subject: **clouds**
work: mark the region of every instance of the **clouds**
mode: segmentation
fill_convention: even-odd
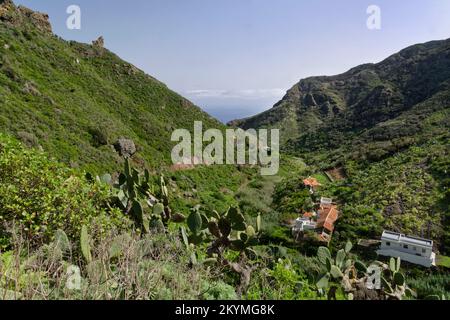
[[[279,88],[273,88],[271,89],[254,89],[232,90],[208,89],[191,90],[187,90],[185,93],[188,97],[193,98],[206,98],[229,99],[260,100],[260,99],[275,98],[281,99],[287,90]]]

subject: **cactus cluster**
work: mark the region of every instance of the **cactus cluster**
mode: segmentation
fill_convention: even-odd
[[[187,219],[187,224],[190,231],[188,238],[188,242],[195,245],[206,242],[212,239],[213,241],[208,250],[208,255],[220,254],[222,248],[229,248],[235,251],[242,252],[258,243],[257,239],[257,235],[260,231],[261,219],[259,215],[257,219],[256,229],[252,226],[247,224],[243,215],[236,207],[230,207],[226,212],[221,215],[217,211],[213,211],[210,218],[200,211],[200,207],[197,206],[191,210],[191,213]]]
[[[138,228],[144,232],[149,232],[150,229],[155,229],[162,232],[170,221],[179,223],[184,221],[184,216],[180,214],[172,214],[169,204],[169,198],[168,189],[164,179],[161,175],[160,183],[161,195],[160,199],[155,198],[151,182],[150,172],[146,169],[142,175],[139,171],[131,167],[128,158],[125,162],[124,172],[120,174],[118,182],[115,186],[115,195],[117,202],[124,212],[130,215]]]
[[[401,300],[403,296],[408,295],[415,295],[411,290],[406,284],[405,276],[400,272],[401,264],[401,258],[391,258],[388,266],[383,265],[384,269],[384,274],[381,278],[382,285],[385,293],[388,298]]]
[[[245,218],[238,208],[234,207],[230,207],[225,213],[220,214],[216,211],[211,212],[210,217],[201,212],[200,207],[198,206],[192,209],[187,221],[187,225],[189,230],[189,235],[185,228],[181,228],[181,233],[187,249],[191,254],[191,264],[197,263],[197,258],[195,252],[195,245],[207,244],[207,258],[202,261],[203,264],[217,264],[222,267],[227,268],[239,275],[240,281],[237,291],[239,296],[247,289],[250,283],[251,273],[255,267],[248,264],[247,253],[252,252],[251,247],[258,244],[258,238],[261,228],[261,218],[258,214],[256,221],[256,229],[252,226],[246,223]],[[224,253],[228,249],[239,253],[236,261],[230,261],[224,257]]]
[[[338,251],[334,260],[328,248],[324,247],[320,247],[317,253],[317,257],[321,264],[325,266],[325,273],[319,277],[316,286],[320,293],[325,293],[328,289],[328,298],[332,296],[331,292],[335,292],[336,288],[330,285],[331,281],[337,282],[348,295],[349,299],[396,299],[400,300],[405,296],[413,296],[416,294],[406,286],[405,276],[400,271],[401,262],[400,258],[397,259],[391,258],[389,265],[376,261],[371,264],[371,267],[377,267],[380,271],[381,288],[377,289],[373,289],[369,286],[370,270],[374,268],[369,268],[362,262],[357,260],[353,260],[348,256],[352,248],[351,242],[347,242],[345,248]]]
[[[348,254],[349,254],[352,248],[352,243],[347,241],[345,248],[338,251],[335,259],[333,259],[329,250],[327,247],[319,247],[318,251],[317,256],[321,264],[325,265],[326,271],[324,274],[319,277],[319,280],[316,285],[319,290],[323,291],[329,287],[329,283],[332,279],[336,280],[340,280],[344,281],[348,279],[350,272],[349,272],[352,267],[355,267],[364,270],[365,267],[360,263],[356,263],[351,259],[348,258]]]

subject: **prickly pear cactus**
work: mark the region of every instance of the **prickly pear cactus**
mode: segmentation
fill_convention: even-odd
[[[190,230],[193,234],[197,235],[201,232],[203,223],[201,215],[198,210],[193,210],[189,216],[187,220],[187,223]]]
[[[87,263],[91,263],[92,262],[92,258],[90,242],[90,237],[88,233],[87,227],[83,224],[81,231],[80,239],[81,251],[84,258]]]

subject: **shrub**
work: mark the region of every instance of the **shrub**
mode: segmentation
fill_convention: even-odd
[[[22,143],[29,147],[37,147],[39,146],[39,142],[37,137],[34,134],[22,131],[17,133],[18,138],[20,139]]]
[[[37,248],[30,249],[27,244],[27,240],[14,233],[15,244],[13,252],[0,253],[0,299],[6,298],[28,300],[78,300],[170,300],[219,299],[236,299],[234,289],[216,278],[209,269],[200,265],[193,267],[188,266],[190,255],[177,235],[161,233],[150,234],[143,236],[130,233],[119,234],[113,230],[101,238],[92,242],[92,262],[81,262],[72,252],[77,248],[76,243],[68,242],[63,247],[57,240]]]
[[[319,299],[315,291],[311,286],[302,271],[295,268],[293,264],[287,259],[279,259],[272,269],[264,269],[256,273],[249,291],[247,295],[247,299],[252,300],[308,300]]]
[[[446,296],[450,296],[450,275],[446,274],[435,274],[431,275],[423,276],[414,279],[409,280],[409,285],[416,290],[418,299],[423,299],[429,296],[434,295],[440,296],[444,295]]]
[[[49,239],[57,229],[65,230],[70,238],[77,238],[82,224],[89,224],[96,220],[105,228],[114,225],[122,225],[127,221],[118,210],[108,210],[106,204],[109,197],[109,188],[98,183],[90,184],[76,172],[52,160],[48,159],[46,155],[35,150],[25,148],[15,140],[0,134],[0,243],[2,247],[8,246],[8,236],[5,230],[5,224],[17,224],[32,244],[38,244]]]
[[[88,132],[91,136],[92,142],[91,142],[94,147],[98,147],[106,145],[110,144],[109,143],[109,133],[106,129],[94,128],[89,128]]]

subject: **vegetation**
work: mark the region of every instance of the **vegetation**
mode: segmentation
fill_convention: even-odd
[[[235,125],[260,127],[282,126],[284,151],[279,174],[273,177],[260,177],[256,166],[197,166],[184,171],[169,167],[170,133],[174,128],[190,128],[195,120],[202,120],[205,127],[226,128],[156,80],[120,59],[97,43],[93,46],[63,40],[51,34],[45,17],[16,7],[8,0],[0,1],[0,299],[356,299],[444,299],[450,297],[448,259],[441,255],[436,268],[425,270],[396,260],[376,261],[375,253],[352,247],[356,240],[378,238],[383,228],[434,238],[439,253],[448,255],[450,243],[449,204],[449,69],[449,40],[411,47],[379,64],[360,66],[340,76],[304,79],[291,90],[275,109]],[[327,248],[312,242],[297,243],[291,233],[291,224],[299,215],[312,210],[321,196],[331,197],[338,203],[340,214],[331,243]],[[121,136],[137,145],[136,154],[125,154],[117,150],[117,141]],[[308,176],[316,177],[322,186],[313,194],[301,182]],[[374,268],[381,270],[381,287],[374,291],[369,285]]]
[[[341,216],[334,239],[339,243],[343,241],[379,237],[383,228],[433,239],[442,253],[447,255],[449,248],[449,160],[450,61],[449,56],[450,40],[442,40],[413,46],[402,51],[377,64],[362,65],[340,75],[328,77],[314,77],[302,80],[291,89],[275,108],[252,118],[232,123],[241,127],[273,127],[282,129],[284,152],[302,157],[310,167],[309,175],[314,175],[323,185],[318,194],[331,197],[340,204]],[[299,178],[295,177],[278,185],[275,200],[275,209],[289,218],[307,209],[312,201],[299,182]],[[321,172],[337,168],[346,174],[330,184]]]
[[[0,299],[42,299],[46,300],[61,299],[103,299],[110,300],[153,299],[160,300],[183,299],[236,299],[234,288],[219,280],[217,275],[202,266],[189,266],[189,257],[178,237],[161,233],[149,234],[143,237],[135,234],[112,232],[97,241],[90,240],[92,255],[89,260],[80,260],[77,255],[78,247],[72,242],[60,243],[56,240],[35,250],[30,250],[25,240],[19,238],[15,243],[15,250],[5,252],[0,255]]]
[[[123,161],[112,145],[121,137],[132,139],[137,147],[137,154],[131,159],[135,165],[157,168],[170,163],[170,152],[173,146],[170,138],[173,130],[180,128],[193,130],[194,121],[202,121],[204,127],[223,128],[225,127],[187,100],[169,89],[162,83],[121,59],[107,49],[96,46],[66,41],[37,27],[33,21],[15,8],[4,13],[0,26],[0,131],[16,136],[29,145],[43,148],[59,160],[73,166],[98,174],[121,170]]]
[[[113,226],[126,227],[127,223],[119,211],[108,206],[110,194],[107,187],[97,182],[91,184],[75,171],[48,159],[46,155],[37,151],[24,147],[15,140],[0,134],[0,195],[0,244],[3,249],[8,248],[10,236],[4,226],[6,225],[11,227],[15,224],[19,225],[31,243],[38,245],[51,240],[57,229],[64,229],[71,238],[79,234],[81,225],[94,223],[96,220],[102,227],[101,233]]]

